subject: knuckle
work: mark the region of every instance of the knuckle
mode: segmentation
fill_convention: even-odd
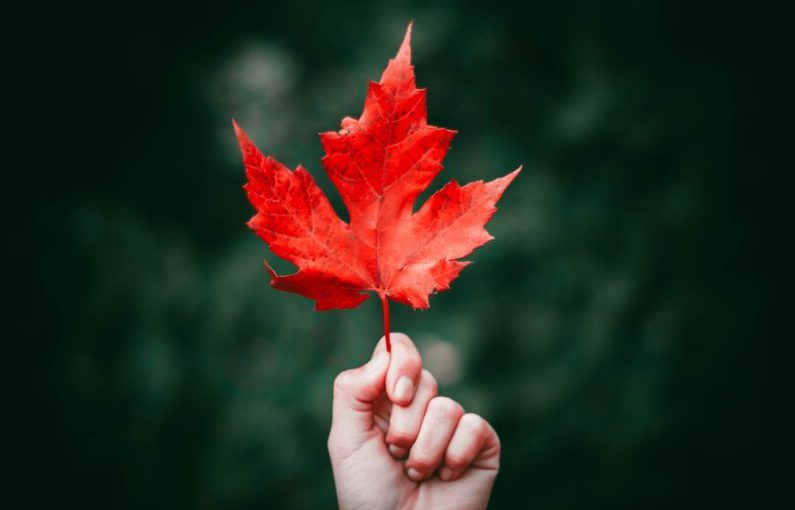
[[[498,466],[501,449],[501,441],[498,434],[485,418],[473,413],[467,413],[460,418],[459,426],[465,426],[472,435],[472,437],[480,436],[485,438],[485,451],[497,458],[496,462]]]
[[[417,453],[411,456],[410,462],[407,462],[410,466],[423,472],[428,472],[433,470],[436,466],[437,462],[435,458],[425,453]]]
[[[495,431],[494,436],[494,447],[493,445],[494,450],[498,457],[501,452],[501,441],[498,434],[497,435]]]
[[[469,463],[469,459],[457,453],[447,453],[445,460],[445,464],[449,467],[455,471],[463,470]]]
[[[437,413],[444,416],[461,416],[463,413],[463,407],[457,402],[448,397],[440,396],[432,398],[428,406],[429,412]]]
[[[346,392],[350,388],[353,369],[340,372],[335,378],[333,386],[335,395],[337,394]]]
[[[478,434],[486,432],[488,428],[488,425],[484,418],[474,413],[465,413],[461,418],[460,422],[461,426],[466,426],[470,430]]]
[[[435,377],[427,369],[423,369],[421,373],[421,384],[425,385],[430,388],[431,392],[435,397],[438,393],[438,383]]]
[[[417,365],[417,372],[422,364],[422,360],[420,354],[412,340],[406,335],[402,333],[391,333],[391,338],[394,349],[395,349],[397,358],[403,362],[412,365]]]
[[[409,431],[402,430],[398,430],[390,429],[387,435],[386,441],[387,443],[406,448],[408,448],[412,446],[416,438],[416,436]]]
[[[398,344],[412,346],[413,342],[411,340],[409,336],[404,333],[400,332],[390,332],[390,339],[393,344]]]

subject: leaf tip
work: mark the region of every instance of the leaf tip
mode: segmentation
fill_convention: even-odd
[[[240,139],[241,135],[245,136],[245,134],[242,129],[238,122],[233,117],[232,122],[233,126],[236,136]]]
[[[519,167],[510,173],[503,176],[487,183],[488,187],[495,187],[492,189],[498,189],[500,194],[508,187],[521,171],[524,165],[520,165]]]
[[[411,48],[410,44],[413,25],[413,20],[409,22],[402,42],[395,59],[399,60],[403,59],[410,63],[411,57]]]
[[[239,143],[245,154],[245,146],[251,144],[251,142],[247,135],[242,128],[235,119],[232,119],[234,130]]]

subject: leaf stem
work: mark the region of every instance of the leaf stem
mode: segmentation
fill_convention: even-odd
[[[386,345],[387,352],[391,352],[390,329],[388,297],[384,294],[380,294],[380,298],[382,303],[383,314],[384,328],[384,333]]]

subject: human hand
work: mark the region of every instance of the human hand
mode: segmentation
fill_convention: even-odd
[[[464,412],[461,405],[449,398],[437,396],[437,383],[429,371],[422,369],[422,360],[414,344],[405,334],[392,333],[392,354],[386,352],[384,338],[377,345],[369,362],[363,366],[342,372],[335,380],[332,424],[328,442],[339,505],[342,510],[359,509],[485,509],[499,468],[500,442],[493,428],[480,416]]]

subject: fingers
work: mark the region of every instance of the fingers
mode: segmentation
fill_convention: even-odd
[[[392,347],[390,364],[386,379],[386,390],[391,402],[404,406],[410,404],[418,387],[422,366],[422,361],[419,353],[415,345],[407,335],[400,333],[390,333]],[[374,354],[387,351],[383,337],[374,350]]]
[[[329,449],[344,448],[355,448],[368,438],[374,426],[374,408],[377,400],[384,393],[387,369],[390,363],[390,354],[384,351],[375,352],[370,361],[361,367],[344,371],[337,376],[334,383],[334,390],[331,432],[329,438]]]
[[[333,460],[345,457],[373,438],[385,441],[392,456],[398,458],[408,457],[403,466],[409,478],[418,482],[429,478],[437,472],[440,480],[453,481],[461,478],[480,477],[492,484],[499,468],[500,442],[496,433],[486,420],[474,414],[465,414],[460,404],[446,397],[439,397],[436,380],[427,370],[423,370],[419,353],[413,343],[406,335],[395,332],[392,336],[392,352],[387,354],[383,338],[377,345],[369,362],[360,367],[343,372],[335,379],[332,424],[328,445]]]
[[[414,481],[420,481],[430,476],[440,465],[444,459],[445,452],[452,438],[461,417],[464,413],[460,404],[446,397],[435,397],[429,402],[416,440],[410,451],[405,466],[407,475]]]
[[[386,430],[392,403],[409,405],[412,401],[419,383],[422,364],[419,353],[413,343],[406,335],[399,333],[392,333],[392,353],[387,353],[383,337],[375,349],[371,360],[364,366],[343,372],[335,379],[332,424],[328,445],[330,451],[341,453],[352,451],[372,436],[373,430]],[[386,393],[389,399],[380,398]]]
[[[417,438],[428,404],[437,394],[437,382],[430,372],[423,369],[421,372],[420,381],[413,400],[408,406],[402,406],[394,405],[391,410],[391,414],[386,439],[391,454],[397,458],[404,458]]]
[[[476,414],[468,413],[461,417],[444,456],[444,465],[439,472],[439,476],[442,480],[451,481],[458,479],[463,473],[467,469],[471,466],[482,469],[497,470],[499,466],[500,443],[497,434],[486,420]]]

